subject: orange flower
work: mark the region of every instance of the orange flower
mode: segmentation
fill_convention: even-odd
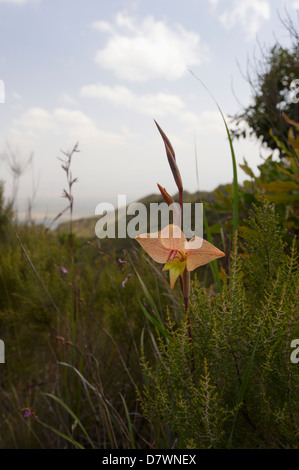
[[[192,271],[198,267],[206,264],[218,258],[225,256],[225,254],[206,240],[196,236],[188,241],[179,227],[175,225],[169,225],[159,232],[139,234],[136,238],[137,241],[153,260],[164,265],[163,271],[169,270],[170,276],[170,284],[172,289],[178,277],[182,275],[185,270]]]

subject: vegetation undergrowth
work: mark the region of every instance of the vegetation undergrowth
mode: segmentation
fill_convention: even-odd
[[[33,223],[18,224],[13,215],[13,204],[6,202],[0,192],[0,337],[6,344],[6,362],[1,370],[0,387],[0,448],[297,448],[299,440],[298,364],[291,361],[291,341],[299,337],[298,304],[298,169],[294,162],[292,152],[298,152],[297,124],[289,120],[292,130],[289,134],[290,152],[281,163],[269,158],[260,168],[261,174],[256,178],[245,161],[243,167],[252,180],[242,187],[235,182],[227,186],[228,198],[222,188],[214,193],[213,203],[207,204],[205,237],[216,243],[227,254],[223,260],[213,262],[214,269],[204,265],[193,275],[187,304],[178,284],[172,289],[160,267],[140,250],[135,241],[126,240],[120,245],[94,238],[87,240],[74,234],[72,185],[77,180],[71,176],[71,158],[78,148],[67,154],[63,164],[68,186],[64,193],[68,201],[69,218],[68,231],[50,231]],[[180,185],[178,199],[182,201],[184,194]],[[167,200],[169,194],[162,187],[162,193]]]
[[[298,311],[298,262],[295,244],[284,250],[283,236],[273,207],[264,200],[251,211],[247,227],[239,241],[236,235],[232,253],[230,276],[223,275],[223,288],[220,294],[204,287],[197,280],[193,281],[191,291],[190,314],[194,340],[192,346],[195,358],[195,369],[190,368],[190,344],[187,333],[187,320],[183,317],[179,326],[169,316],[166,329],[171,340],[167,343],[159,340],[159,350],[155,366],[148,364],[146,354],[143,359],[144,372],[147,378],[147,385],[140,397],[143,410],[154,430],[156,422],[166,422],[177,440],[176,445],[180,448],[262,448],[297,447],[299,427],[298,400],[299,375],[295,364],[290,362],[291,340],[299,335]]]

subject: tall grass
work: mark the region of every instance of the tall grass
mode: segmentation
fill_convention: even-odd
[[[205,88],[215,103],[223,121],[228,139],[230,148],[232,162],[233,174],[233,187],[234,191],[233,202],[233,233],[237,232],[238,224],[238,216],[239,198],[238,181],[237,170],[237,166],[235,154],[232,140],[228,126],[226,120],[222,111],[218,103],[209,89],[198,76],[196,76],[191,70],[190,72],[195,79],[199,81],[201,85]],[[197,177],[198,175],[198,169],[197,171]]]

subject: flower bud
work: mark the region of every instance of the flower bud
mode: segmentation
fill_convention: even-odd
[[[174,200],[169,194],[166,190],[166,189],[162,187],[162,186],[157,183],[157,185],[163,197],[168,206],[175,202],[174,201]]]
[[[155,120],[155,123],[161,135],[164,142],[165,147],[168,160],[170,167],[174,177],[174,179],[178,188],[179,192],[183,192],[183,186],[181,177],[180,172],[177,165],[175,157],[175,153],[171,144],[169,140],[163,131],[157,123]]]

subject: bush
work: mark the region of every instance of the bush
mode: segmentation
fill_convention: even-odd
[[[172,433],[173,442],[180,448],[285,448],[298,446],[299,427],[298,387],[299,383],[298,366],[290,361],[292,339],[299,337],[298,307],[298,287],[299,275],[295,241],[285,252],[282,241],[283,236],[273,207],[264,201],[254,207],[239,242],[235,239],[229,275],[224,278],[221,294],[217,294],[193,281],[190,310],[192,338],[188,336],[188,321],[186,317],[179,326],[169,318],[168,331],[171,338],[168,343],[160,339],[156,365],[149,365],[144,357],[143,364],[147,384],[140,398],[144,412],[153,427],[153,432],[157,434],[156,422],[168,426]],[[247,247],[244,252],[239,245]]]

